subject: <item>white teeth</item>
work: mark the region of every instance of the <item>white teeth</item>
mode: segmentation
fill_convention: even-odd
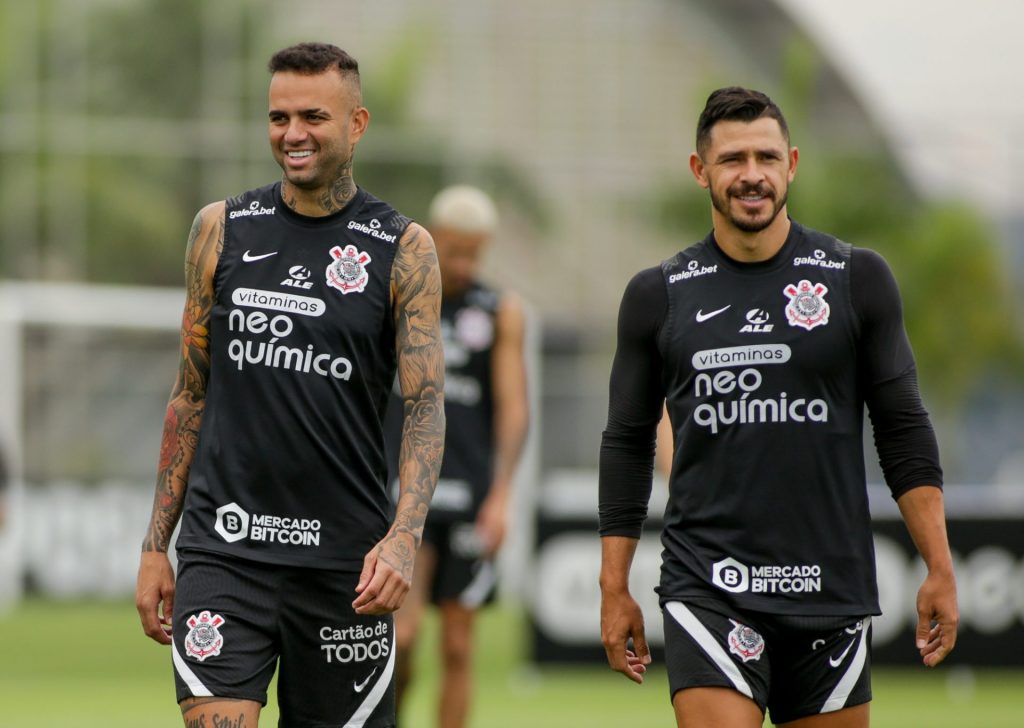
[[[302,158],[307,157],[312,155],[312,152],[307,150],[308,151],[289,152],[287,153],[290,158]]]

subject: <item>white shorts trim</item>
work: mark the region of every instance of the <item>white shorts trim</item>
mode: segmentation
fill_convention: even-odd
[[[497,583],[497,570],[492,560],[480,561],[479,569],[471,582],[462,592],[459,596],[459,601],[462,606],[471,609],[477,609],[483,604]]]
[[[749,698],[754,699],[752,689],[736,665],[719,642],[691,610],[686,607],[682,602],[671,601],[665,603],[664,608],[675,620],[697,643],[718,668],[733,684],[737,691]]]
[[[858,645],[850,665],[843,676],[836,685],[833,691],[825,702],[820,712],[824,713],[836,711],[844,708],[863,671],[866,661],[868,646],[868,633],[870,629],[871,617],[866,617],[861,623],[862,627]]]
[[[176,645],[172,638],[172,656],[174,666],[179,676],[183,680],[194,697],[213,697],[212,693],[199,679],[191,669],[185,660],[180,654]]]
[[[396,650],[393,646],[385,667],[374,686],[343,728],[362,728],[369,717],[380,702],[391,683],[394,670]]]

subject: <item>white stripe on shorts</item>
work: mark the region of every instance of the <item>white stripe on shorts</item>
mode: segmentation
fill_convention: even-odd
[[[831,694],[824,704],[820,712],[824,713],[836,711],[843,708],[863,671],[866,661],[868,645],[868,634],[871,621],[871,617],[867,617],[861,622],[862,626],[860,640],[855,654],[846,672],[839,681]]]
[[[677,622],[697,643],[718,668],[733,684],[738,691],[749,698],[753,699],[752,689],[745,679],[736,665],[716,638],[683,603],[676,601],[670,601],[665,604],[665,608]]]
[[[385,668],[372,689],[350,719],[342,728],[362,728],[386,692],[391,682],[395,664],[395,656],[396,650],[393,645]]]
[[[471,609],[479,608],[484,602],[496,583],[497,579],[497,572],[493,561],[487,560],[481,562],[477,573],[471,582],[462,592],[459,597],[459,601],[462,606]]]
[[[213,697],[212,692],[204,685],[190,668],[185,660],[180,654],[176,645],[172,640],[172,657],[175,668],[181,678],[186,684],[194,697]]]

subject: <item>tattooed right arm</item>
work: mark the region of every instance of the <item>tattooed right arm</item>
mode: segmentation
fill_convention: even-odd
[[[186,299],[181,328],[181,346],[179,367],[166,412],[159,460],[156,491],[150,524],[142,546],[143,551],[167,551],[173,530],[181,513],[188,475],[198,441],[198,433],[203,411],[210,368],[209,328],[214,296],[212,278],[224,241],[224,203],[215,203],[200,211],[193,222],[188,241],[185,267]]]
[[[209,330],[213,299],[213,276],[224,242],[224,202],[206,206],[195,218],[189,236],[185,261],[186,299],[181,330],[181,346],[179,367],[165,416],[154,502],[150,522],[143,542],[137,586],[136,603],[145,633],[160,644],[169,644],[174,592],[174,576],[167,554],[172,533],[182,512],[189,471],[198,442],[199,427],[202,418],[210,369]]]

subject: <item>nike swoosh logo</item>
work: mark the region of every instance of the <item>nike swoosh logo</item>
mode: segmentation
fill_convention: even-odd
[[[702,310],[698,310],[696,317],[696,321],[699,323],[703,322],[725,311],[731,307],[731,304],[724,307],[708,313],[704,314]]]
[[[836,658],[829,657],[829,663],[832,668],[836,668],[841,664],[848,653],[856,641],[856,638],[849,643],[844,651]]]
[[[242,257],[244,262],[251,262],[260,260],[269,257],[276,255],[278,251],[271,252],[266,254],[254,255],[248,250],[246,250]]]
[[[353,680],[353,685],[355,692],[360,693],[364,690],[367,685],[376,672],[377,668],[375,667],[368,677],[361,683],[355,683]]]

